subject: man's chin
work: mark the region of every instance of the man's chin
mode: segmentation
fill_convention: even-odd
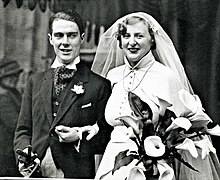
[[[72,62],[72,60],[73,62],[75,58],[63,58],[61,59],[63,64],[68,64]]]

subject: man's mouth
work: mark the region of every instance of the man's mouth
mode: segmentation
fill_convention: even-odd
[[[59,50],[65,53],[67,53],[71,52],[71,49],[61,49]]]

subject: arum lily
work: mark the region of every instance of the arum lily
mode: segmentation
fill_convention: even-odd
[[[168,107],[172,106],[170,103],[162,99],[158,98],[159,102],[159,113],[162,117],[163,116],[167,108]]]
[[[128,177],[128,180],[135,180],[133,179],[138,180],[146,180],[145,174],[144,173],[144,169],[140,167],[135,166],[135,167],[131,169]]]
[[[182,89],[183,90],[181,90],[178,92],[179,96],[180,99],[188,111],[189,114],[195,114],[199,106],[200,109],[201,105],[199,100],[198,102],[198,98],[196,98],[191,94],[187,91]]]
[[[158,157],[162,156],[165,152],[165,146],[162,142],[160,137],[158,136],[148,136],[144,141],[144,147],[147,155],[153,157]]]
[[[183,141],[183,143],[176,146],[175,148],[181,150],[188,150],[192,156],[196,158],[198,157],[198,153],[195,146],[193,141],[191,139],[187,138]]]
[[[128,127],[127,132],[127,136],[128,140],[130,138],[135,138],[136,136],[135,135],[132,127]]]
[[[209,136],[205,136],[205,138],[201,140],[198,141],[194,141],[195,145],[200,148],[202,149],[202,159],[205,159],[206,156],[210,154],[209,153],[210,151],[214,153],[216,153],[216,150],[213,146],[208,137]]]
[[[186,131],[189,130],[189,129],[192,125],[190,121],[186,118],[182,117],[178,117],[180,118],[173,119],[172,117],[173,121],[170,126],[166,129],[166,132],[173,130],[180,127],[186,130]]]
[[[159,180],[172,180],[174,176],[174,172],[173,170],[165,161],[161,160],[159,161],[157,161],[157,167],[160,175],[159,176]]]
[[[139,126],[142,125],[139,123],[143,123],[141,121],[137,120],[132,117],[128,116],[123,116],[115,119],[118,120],[119,120],[123,122],[126,126],[127,127],[132,127],[135,134],[140,134],[140,130]]]
[[[208,122],[212,122],[211,118],[203,111],[200,109],[198,109],[196,113],[191,116],[188,116],[189,120],[192,121],[200,121],[198,120],[203,121],[207,121],[205,122],[207,126]]]
[[[210,135],[219,136],[220,136],[220,126],[218,125],[217,124],[214,128],[210,129],[207,130]]]

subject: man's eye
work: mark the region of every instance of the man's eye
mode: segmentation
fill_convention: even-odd
[[[59,38],[63,37],[63,34],[62,33],[57,33],[53,35],[57,38]]]
[[[74,38],[79,34],[75,33],[70,33],[72,34],[68,34],[68,37],[73,38]]]

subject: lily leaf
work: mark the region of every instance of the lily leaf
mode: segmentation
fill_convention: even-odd
[[[139,119],[152,119],[152,111],[147,103],[143,102],[137,95],[131,92],[129,92],[128,95],[129,104],[131,108],[131,109],[137,117]]]
[[[165,133],[167,137],[168,133],[166,133],[167,128],[171,125],[172,121],[172,118],[176,118],[176,117],[175,113],[167,109],[165,112],[164,116],[160,116],[159,119],[158,124],[155,131],[156,131],[155,134],[161,137],[162,140],[165,140],[166,139],[165,135]]]
[[[143,118],[144,117],[142,113],[141,114],[141,109],[143,105],[143,103],[139,97],[133,93],[131,92],[128,93],[128,98],[130,106],[135,115],[139,118]]]
[[[180,161],[182,163],[189,168],[197,172],[200,172],[192,166],[192,165],[185,161],[177,151],[178,150],[172,149],[172,151],[173,157]]]
[[[154,135],[154,126],[151,120],[146,120],[148,121],[143,122],[143,128],[142,137],[142,141],[144,141],[146,137]]]
[[[132,127],[135,134],[135,135],[139,135],[140,131],[139,127],[144,125],[142,123],[142,122],[133,118],[134,117],[128,116],[124,116],[116,118],[116,120],[119,120],[123,122],[126,127]]]
[[[119,167],[126,166],[131,163],[134,159],[138,159],[138,155],[134,154],[131,154],[127,155],[127,154],[129,150],[126,150],[121,152],[116,156],[115,160],[114,167],[112,171],[112,173],[113,175],[115,171],[119,169],[121,168]]]
[[[173,130],[172,131],[167,133],[167,135],[166,133],[167,137],[165,141],[166,146],[169,148],[171,147],[178,142],[179,141],[177,141],[180,136],[180,134],[179,134],[181,130],[182,129],[178,128]]]

